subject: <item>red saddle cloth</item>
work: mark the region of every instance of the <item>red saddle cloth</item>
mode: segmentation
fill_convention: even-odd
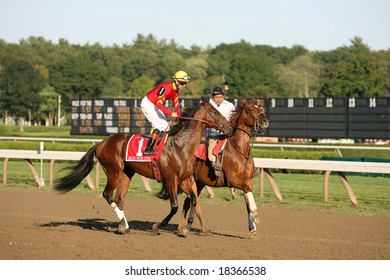
[[[155,155],[144,155],[144,151],[146,146],[148,142],[148,138],[144,137],[140,134],[136,134],[132,135],[128,142],[126,150],[126,157],[125,161],[148,162],[152,161],[153,160],[157,161],[161,154],[162,149],[165,143],[166,137],[169,136],[165,133],[159,144],[157,148],[157,154]]]
[[[198,147],[196,155],[196,157],[200,159],[205,160],[207,159],[207,142],[201,142]],[[216,146],[214,147],[213,152],[214,155],[218,156],[219,152],[223,146],[226,140],[227,139],[223,139],[218,141]]]
[[[148,139],[143,137],[139,134],[136,134],[132,135],[128,142],[126,152],[126,161],[148,162],[150,162],[152,157],[152,155],[145,155],[143,154],[146,146],[148,142]]]
[[[196,157],[202,159],[202,160],[206,160],[207,158],[207,143],[205,142],[201,142],[198,147],[196,155]]]
[[[213,151],[212,151],[215,156],[218,156],[219,153],[222,149],[223,148],[226,141],[226,139],[222,139],[218,141],[216,145],[213,149]]]
[[[160,142],[157,148],[157,155],[144,155],[144,151],[149,139],[139,134],[132,135],[128,142],[126,150],[126,157],[125,161],[144,162],[151,162],[152,173],[154,177],[158,182],[162,182],[162,177],[159,168],[158,160],[161,154],[161,152],[165,144],[166,139],[169,134],[165,133]]]

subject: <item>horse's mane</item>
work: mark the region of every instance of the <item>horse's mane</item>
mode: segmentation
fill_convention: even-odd
[[[232,111],[232,115],[230,119],[230,123],[232,128],[236,128],[238,126],[238,122],[241,114],[242,112],[245,108],[243,105],[238,106],[236,109]]]
[[[173,125],[169,131],[167,131],[168,135],[171,136],[176,135],[189,121],[190,120],[185,120],[178,118],[177,117],[177,122]],[[197,107],[193,108],[194,107],[189,107],[185,108],[181,113],[181,116],[186,117],[193,117],[193,116],[195,112],[202,104],[200,103]]]

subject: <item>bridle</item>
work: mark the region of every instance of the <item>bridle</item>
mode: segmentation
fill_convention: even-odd
[[[256,115],[253,114],[253,108],[245,108],[245,110],[244,110],[247,115],[253,118],[254,122],[254,124],[251,130],[249,131],[240,128],[236,128],[246,133],[250,138],[252,134],[252,132],[259,133],[260,129],[264,130],[266,128],[269,126],[268,122],[264,120],[267,120],[267,117],[265,115],[264,110],[263,110]],[[263,116],[263,117],[260,122],[259,119],[259,118],[262,114]],[[263,131],[261,134],[262,134],[265,132]]]
[[[253,119],[254,123],[253,127],[249,130],[242,129],[237,127],[236,129],[241,131],[248,135],[250,139],[252,137],[253,131],[259,134],[259,130],[267,128],[268,126],[267,118],[265,115],[264,110],[260,111],[257,115],[253,114],[253,108],[246,108],[245,107],[244,112]],[[230,142],[234,148],[248,160],[250,156],[250,149],[248,150],[248,154],[246,155],[232,142]],[[264,116],[260,122],[259,118],[262,114]],[[252,144],[253,146],[253,141],[254,137],[252,139]]]
[[[217,121],[213,122],[201,119],[189,117],[180,116],[179,119],[186,120],[191,120],[200,122],[204,123],[208,126],[212,128],[214,128],[220,131],[222,131],[223,128],[225,128],[221,121]],[[209,111],[204,108],[205,112],[207,112]],[[212,105],[207,105],[210,106]]]

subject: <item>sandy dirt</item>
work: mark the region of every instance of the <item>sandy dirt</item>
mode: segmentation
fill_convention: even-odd
[[[185,238],[177,235],[178,214],[173,218],[170,225],[158,234],[153,233],[151,229],[154,222],[163,220],[169,210],[169,202],[155,199],[134,199],[127,197],[125,205],[125,212],[131,228],[129,234],[118,234],[116,230],[117,224],[116,216],[109,205],[100,197],[73,194],[59,195],[37,189],[25,189],[0,187],[0,260],[109,260],[113,259],[124,260],[141,259],[166,260],[224,260],[228,259],[299,260],[337,260],[341,259],[376,260],[390,260],[390,217],[379,217],[344,215],[314,211],[293,210],[270,205],[261,207],[259,213],[261,222],[258,226],[258,236],[251,240],[247,227],[245,208],[241,205],[202,205],[203,213],[211,232],[207,237],[199,232],[199,222],[195,222],[193,231]]]

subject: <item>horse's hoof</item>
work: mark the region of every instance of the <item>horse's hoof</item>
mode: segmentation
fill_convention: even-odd
[[[152,229],[153,232],[156,233],[159,231],[160,227],[160,223],[156,222],[158,223],[153,224]]]
[[[257,231],[255,230],[251,232],[251,234],[250,238],[252,239],[256,237],[257,235]]]
[[[253,213],[252,214],[252,220],[255,224],[259,224],[260,222],[257,212],[257,211]]]
[[[130,231],[130,230],[127,226],[127,224],[125,220],[124,221],[124,217],[120,222],[118,226],[118,231],[119,229],[120,233],[126,233]]]
[[[182,236],[185,237],[188,235],[189,230],[185,227],[184,227],[179,231]]]

